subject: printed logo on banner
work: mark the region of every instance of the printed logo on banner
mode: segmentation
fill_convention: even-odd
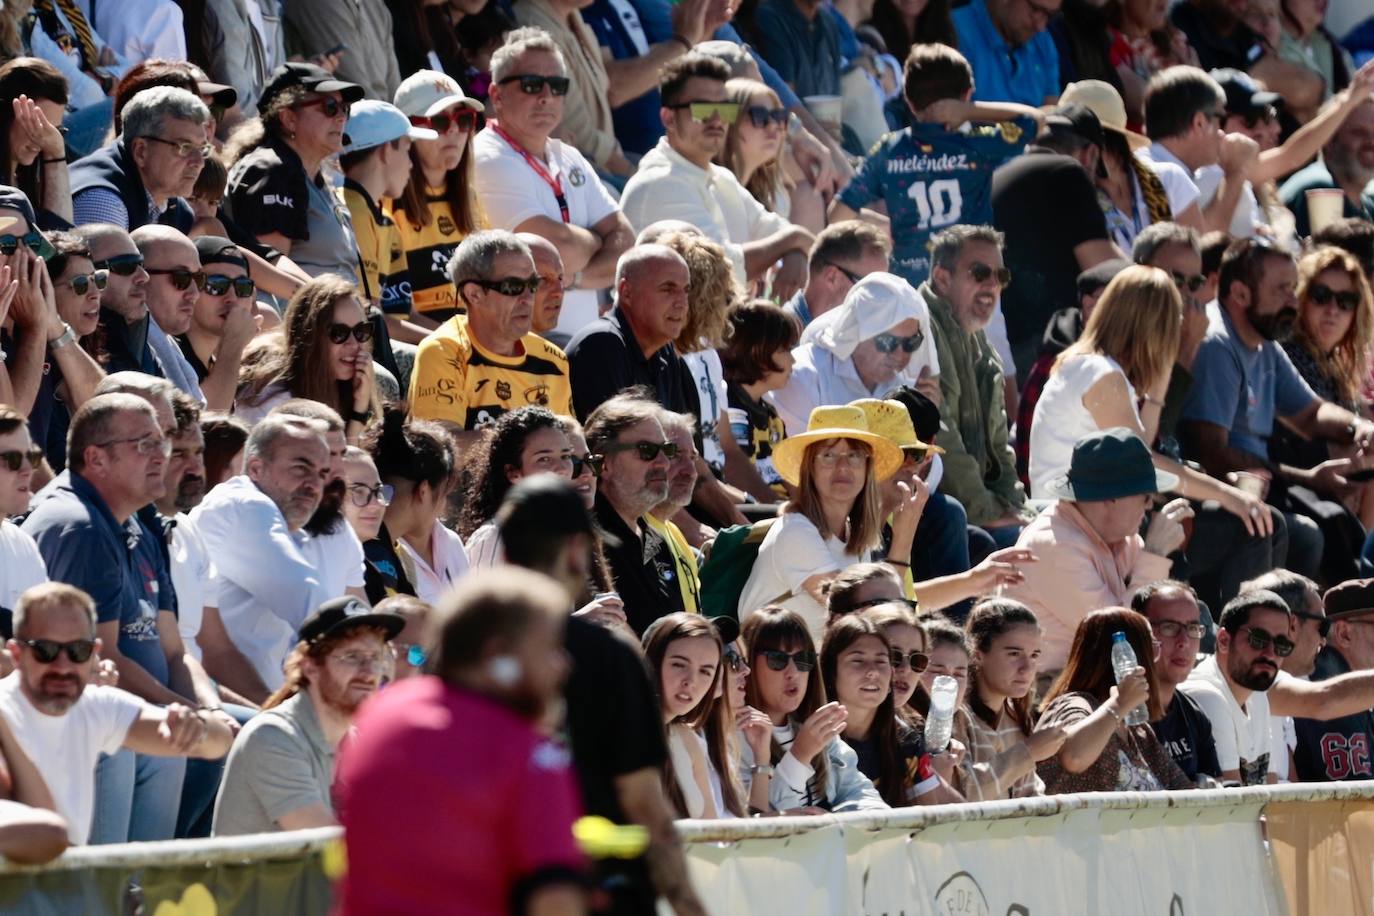
[[[935,894],[936,912],[941,916],[991,916],[991,911],[985,895],[976,880],[968,872],[958,872],[945,881]]]

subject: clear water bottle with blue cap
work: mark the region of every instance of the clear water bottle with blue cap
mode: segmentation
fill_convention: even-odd
[[[936,677],[931,689],[931,702],[925,725],[924,738],[927,753],[936,754],[944,752],[948,746],[951,737],[953,716],[957,698],[957,683],[953,677],[942,675]]]
[[[1124,631],[1116,631],[1113,636],[1111,655],[1115,679],[1118,684],[1140,665]],[[1146,707],[1142,705],[1128,712],[1124,719],[1125,724],[1134,726],[1144,724],[1148,721]]]

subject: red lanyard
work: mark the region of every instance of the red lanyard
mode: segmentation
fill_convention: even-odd
[[[553,192],[560,211],[561,218],[564,223],[570,223],[570,213],[566,197],[563,192],[561,177],[556,178],[550,174],[544,164],[530,154],[494,122],[489,122],[489,127],[523,157],[526,162],[549,187]]]

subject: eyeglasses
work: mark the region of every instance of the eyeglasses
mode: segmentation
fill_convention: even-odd
[[[841,266],[832,261],[828,261],[825,263],[834,268],[846,277],[852,283],[857,284],[862,278],[858,273]]]
[[[464,107],[454,112],[444,112],[431,117],[415,116],[410,117],[410,122],[414,126],[431,128],[440,134],[447,134],[455,130],[461,133],[470,133],[476,129],[478,117],[476,110]]]
[[[147,267],[146,271],[151,275],[166,275],[170,277],[170,282],[176,290],[184,291],[194,282],[198,288],[203,289],[206,277],[206,272],[182,267],[168,268],[164,269]]]
[[[67,642],[60,642],[44,639],[18,640],[19,643],[29,648],[38,662],[44,664],[49,664],[55,661],[64,651],[71,662],[81,664],[89,660],[95,649],[95,641],[90,639],[75,640]]]
[[[1010,269],[1003,267],[995,268],[982,262],[975,262],[968,267],[968,275],[977,283],[982,284],[987,282],[995,277],[999,286],[1005,289],[1010,283],[1012,278]]]
[[[1307,290],[1307,296],[1316,304],[1323,307],[1334,303],[1341,312],[1348,313],[1354,312],[1360,304],[1360,294],[1355,290],[1336,291],[1322,283],[1312,281]]]
[[[329,339],[332,343],[342,345],[351,337],[359,343],[366,343],[373,339],[374,331],[372,325],[366,321],[351,326],[346,324],[336,322],[329,325],[326,332]]]
[[[763,129],[771,122],[780,126],[787,123],[790,113],[784,108],[772,108],[754,105],[746,107],[744,111],[752,125],[756,128]]]
[[[294,108],[319,107],[327,118],[335,118],[341,114],[346,118],[351,112],[351,103],[343,102],[333,96],[323,96],[300,102]]]
[[[736,651],[732,648],[727,648],[723,654],[723,658],[731,673],[738,674],[742,672],[746,667],[746,663],[743,657]]]
[[[11,472],[19,472],[26,460],[32,468],[37,469],[41,466],[44,455],[43,448],[33,444],[26,452],[17,450],[0,452],[0,462]]]
[[[364,508],[374,501],[384,506],[390,505],[394,497],[394,487],[389,484],[379,484],[373,487],[368,487],[363,484],[352,484],[348,488],[350,499],[355,507]]]
[[[235,297],[240,298],[248,298],[254,296],[256,288],[255,281],[249,276],[230,277],[222,274],[206,274],[203,282],[199,287],[207,294],[213,296],[223,296],[232,289]]]
[[[894,650],[890,655],[891,664],[894,669],[899,669],[903,667],[909,667],[914,674],[919,674],[925,671],[929,664],[929,656],[925,653],[913,651],[909,653]]]
[[[725,124],[732,124],[737,121],[740,111],[740,104],[735,102],[719,102],[698,101],[686,102],[664,106],[672,110],[688,110],[692,119],[701,123],[706,123],[718,116]]]
[[[1160,636],[1166,639],[1175,639],[1181,634],[1186,634],[1189,639],[1201,639],[1206,633],[1206,627],[1200,623],[1194,623],[1186,624],[1175,621],[1164,621],[1153,624],[1154,631]]]
[[[527,278],[509,277],[496,280],[489,280],[473,279],[465,282],[474,283],[486,290],[494,291],[502,295],[510,297],[517,297],[525,293],[534,294],[538,289],[542,281],[540,277],[535,274]]]
[[[1296,644],[1285,636],[1279,635],[1273,635],[1254,627],[1245,627],[1239,631],[1247,635],[1247,641],[1250,647],[1257,651],[1264,651],[1269,648],[1272,642],[1274,654],[1281,658],[1289,656],[1296,649]]]
[[[797,672],[806,673],[814,670],[816,663],[815,653],[810,651],[802,651],[790,654],[780,650],[763,650],[760,654],[764,657],[767,667],[775,671],[784,671],[788,665],[789,661],[795,665]]]
[[[358,670],[368,669],[381,670],[385,667],[385,656],[379,653],[348,652],[329,656],[346,667]]]
[[[199,158],[203,160],[208,158],[214,150],[209,143],[198,143],[191,141],[174,141],[152,136],[143,136],[142,139],[172,147],[176,156],[181,159]]]
[[[74,276],[62,284],[71,288],[79,296],[85,296],[94,284],[95,290],[103,290],[107,287],[108,275],[103,269],[89,274],[82,274]]]
[[[1321,616],[1304,612],[1294,612],[1294,616],[1301,619],[1316,621],[1318,625],[1318,633],[1321,638],[1326,639],[1329,635],[1333,623],[1332,619],[1323,615]]]
[[[135,444],[135,450],[140,456],[147,457],[160,451],[164,458],[170,456],[172,449],[172,443],[170,439],[160,434],[151,434],[143,437],[133,437],[111,440],[95,445],[100,448],[106,448],[118,445],[131,443]]]
[[[676,443],[668,442],[660,443],[642,440],[634,443],[609,443],[603,447],[605,452],[612,453],[635,451],[640,460],[647,462],[655,460],[661,451],[665,458],[672,460],[677,456],[679,450]]]
[[[1196,293],[1205,285],[1206,281],[1205,275],[1199,274],[1189,276],[1177,271],[1169,270],[1174,283],[1180,291],[1186,291],[1190,293]]]
[[[582,476],[584,472],[589,472],[595,477],[600,478],[604,463],[604,455],[589,455],[584,457],[572,456],[570,460],[572,465],[572,477],[575,479]]]
[[[539,95],[547,85],[553,96],[559,97],[567,95],[570,85],[570,78],[563,76],[550,76],[524,74],[507,77],[499,81],[498,86],[519,81],[521,93],[531,95]]]
[[[399,657],[404,649],[405,662],[415,668],[423,667],[427,660],[428,656],[424,647],[419,644],[402,645],[393,643],[393,653]]]
[[[32,230],[23,236],[8,234],[0,235],[0,255],[12,256],[21,244],[26,245],[36,253],[42,248],[44,240],[41,234],[36,230]]]
[[[923,331],[918,330],[915,334],[903,337],[889,333],[878,334],[873,339],[874,346],[880,354],[889,354],[900,348],[908,354],[913,353],[924,343],[925,336]]]
[[[139,270],[144,264],[144,257],[138,253],[128,253],[114,256],[94,262],[94,268],[103,269],[120,276],[131,276]]]
[[[830,450],[826,450],[816,454],[816,462],[821,468],[832,469],[842,463],[847,469],[858,469],[864,467],[868,460],[868,453],[861,451],[837,452]]]

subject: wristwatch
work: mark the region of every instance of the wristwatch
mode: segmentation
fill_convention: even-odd
[[[63,326],[63,333],[53,340],[49,341],[49,347],[54,350],[60,349],[77,341],[77,336],[73,328],[67,322],[62,322]]]
[[[771,777],[774,773],[774,766],[770,765],[756,765],[748,767],[749,772],[751,776],[760,776]]]

